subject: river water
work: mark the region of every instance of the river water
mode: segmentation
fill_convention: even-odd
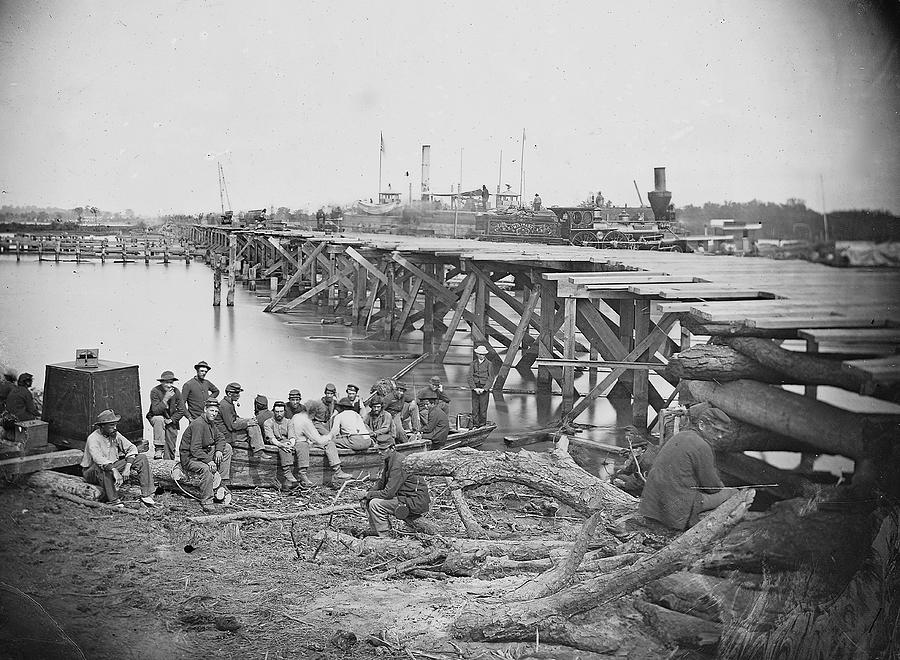
[[[240,414],[252,415],[254,395],[263,393],[271,401],[287,398],[288,390],[298,387],[305,398],[320,397],[327,382],[335,382],[340,396],[349,382],[360,386],[364,394],[378,378],[395,374],[422,350],[419,333],[399,343],[367,340],[363,331],[338,324],[323,324],[321,319],[334,317],[327,308],[304,305],[299,313],[269,314],[261,311],[268,301],[268,291],[251,292],[238,285],[233,307],[222,306],[212,307],[212,271],[202,263],[109,263],[39,262],[30,256],[17,263],[14,256],[0,255],[0,366],[35,373],[35,386],[43,387],[44,365],[74,360],[76,348],[100,347],[100,358],[138,365],[145,412],[150,392],[162,370],[172,370],[182,383],[194,374],[192,365],[203,359],[214,367],[208,377],[223,391],[226,383],[237,380],[243,387]],[[500,447],[503,434],[544,425],[559,417],[560,396],[525,394],[492,395],[488,417],[499,425],[488,446]],[[470,411],[469,391],[464,387],[471,349],[460,332],[444,364],[422,363],[403,379],[420,388],[433,375],[440,376],[453,403],[452,413]],[[596,425],[584,435],[603,442],[620,443],[624,426],[630,423],[630,404],[599,399],[578,421]],[[507,382],[507,388],[534,390],[533,377],[524,377],[513,369]],[[589,389],[588,375],[579,374],[577,384],[581,392]],[[145,438],[151,437],[150,426],[146,425]]]

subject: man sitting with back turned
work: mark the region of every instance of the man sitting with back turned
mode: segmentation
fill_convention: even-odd
[[[330,431],[320,433],[304,404],[299,411],[290,419],[289,432],[289,438],[294,443],[294,449],[298,457],[298,469],[305,475],[310,463],[310,447],[323,448],[326,461],[331,471],[332,479],[351,479],[352,475],[343,471],[337,447]],[[324,406],[319,402],[309,401],[309,405],[320,408],[324,413]]]
[[[254,399],[254,411],[255,417],[260,428],[263,428],[265,421],[273,417],[273,411],[268,409],[268,399],[265,395],[258,394]]]
[[[207,362],[201,361],[194,365],[196,375],[183,384],[181,392],[188,419],[190,421],[204,414],[204,407],[207,399],[219,397],[220,390],[210,381],[206,377],[211,368]]]
[[[155,502],[152,496],[155,489],[148,457],[145,453],[139,453],[135,445],[117,431],[117,423],[121,418],[111,410],[104,410],[97,417],[95,424],[98,428],[89,435],[86,441],[81,465],[85,482],[102,486],[105,501],[116,506],[123,506],[118,494],[118,489],[130,476],[132,469],[138,474],[142,495],[140,501],[147,506],[153,506]]]
[[[640,514],[657,521],[672,529],[682,531],[697,523],[701,513],[716,508],[736,493],[736,489],[724,487],[716,468],[714,454],[710,442],[723,437],[731,419],[722,411],[700,403],[705,407],[699,415],[696,428],[678,432],[663,444],[647,477],[639,508]]]
[[[337,414],[332,418],[331,427],[332,437],[337,447],[359,451],[363,451],[372,446],[371,434],[363,419],[353,408],[353,403],[345,397],[336,403]]]
[[[175,459],[175,447],[181,419],[185,416],[185,410],[179,390],[174,385],[174,381],[178,380],[171,371],[163,371],[158,380],[159,384],[150,390],[150,406],[146,416],[153,429],[153,449],[163,446],[163,458],[168,460]]]
[[[367,536],[380,536],[388,534],[391,529],[390,517],[395,517],[405,520],[412,520],[426,514],[430,505],[430,496],[427,484],[423,477],[411,474],[405,469],[402,456],[395,451],[393,439],[388,435],[382,435],[376,442],[376,447],[383,458],[383,467],[376,486],[361,497],[360,501],[368,516],[370,528]]]
[[[419,398],[427,418],[422,430],[422,439],[431,441],[433,446],[437,448],[446,443],[449,433],[449,421],[446,412],[442,409],[438,403],[438,399],[434,393],[425,393]]]
[[[216,473],[220,475],[222,485],[227,487],[230,480],[230,471],[232,455],[232,448],[226,441],[225,435],[215,422],[219,414],[219,402],[212,397],[206,402],[203,413],[189,424],[180,441],[180,462],[184,471],[201,475],[201,506],[204,512],[214,512],[213,499]]]
[[[236,404],[243,389],[239,383],[233,382],[226,385],[225,394],[219,406],[219,413],[223,430],[229,443],[233,445],[234,441],[246,441],[255,455],[260,453],[265,448],[261,430],[255,417],[247,418],[242,418],[237,415]]]

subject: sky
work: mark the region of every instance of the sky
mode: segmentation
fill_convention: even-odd
[[[72,207],[85,205],[144,214],[219,211],[218,161],[223,167],[234,211],[270,206],[303,209],[375,197],[380,187],[420,196],[422,144],[431,145],[430,190],[521,187],[527,200],[539,192],[545,204],[574,204],[599,191],[616,204],[637,204],[636,181],[643,197],[653,188],[653,168],[664,166],[675,206],[708,202],[803,199],[813,209],[883,208],[900,215],[900,61],[897,22],[867,0],[670,2],[652,0],[620,2],[324,2],[21,1],[0,3],[0,189],[0,204]]]

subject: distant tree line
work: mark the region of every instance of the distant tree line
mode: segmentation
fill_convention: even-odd
[[[745,223],[761,222],[763,226],[758,235],[762,238],[793,238],[817,241],[824,240],[825,232],[822,214],[807,208],[803,199],[790,198],[783,204],[753,200],[746,202],[705,203],[702,207],[690,205],[678,209],[677,218],[692,233],[703,233],[713,219],[731,219]],[[841,210],[827,213],[829,240],[900,241],[900,218],[887,211],[857,210]]]

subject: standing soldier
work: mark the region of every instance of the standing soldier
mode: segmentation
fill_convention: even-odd
[[[468,378],[468,385],[471,391],[472,411],[472,428],[485,426],[487,422],[487,411],[490,390],[493,386],[493,377],[490,363],[486,358],[488,351],[484,345],[479,345],[474,350],[475,357],[471,366]]]
[[[182,388],[182,397],[186,410],[186,415],[189,421],[201,416],[204,412],[205,401],[210,398],[217,398],[220,393],[219,389],[210,381],[206,379],[206,375],[212,369],[206,361],[201,361],[194,365],[196,376],[186,381]]]
[[[157,379],[160,384],[151,389],[150,396],[150,407],[146,416],[153,429],[153,442],[154,448],[163,446],[163,458],[170,460],[175,458],[175,449],[180,421],[185,415],[185,411],[181,395],[173,383],[177,380],[172,371],[167,370]]]

